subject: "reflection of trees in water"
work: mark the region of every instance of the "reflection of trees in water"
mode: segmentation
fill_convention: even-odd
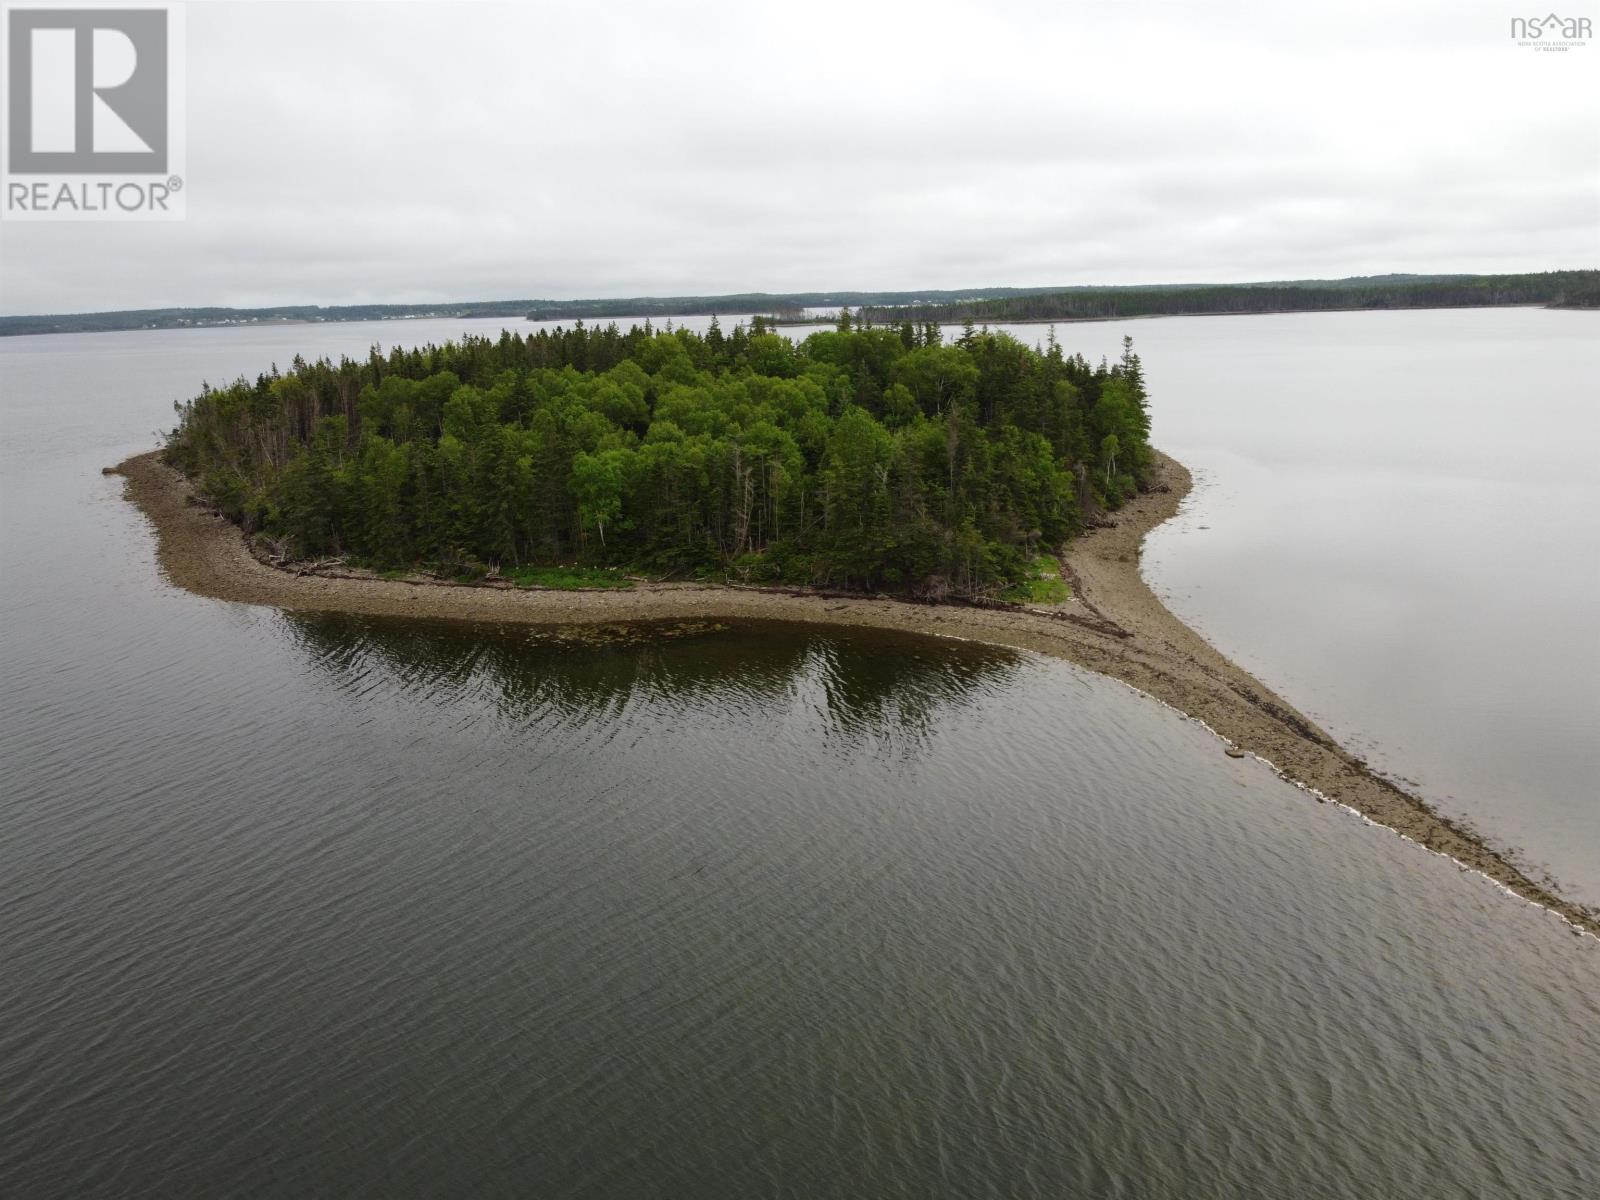
[[[852,632],[850,636],[818,635],[813,639],[803,684],[820,690],[829,738],[842,738],[847,746],[857,746],[871,739],[894,738],[909,751],[930,734],[939,715],[965,707],[982,694],[1013,678],[1021,666],[1021,655],[1005,649],[948,643],[909,635],[885,636]]]
[[[720,713],[800,708],[820,717],[827,737],[853,749],[874,738],[915,745],[926,737],[940,713],[968,705],[974,696],[1014,677],[1022,657],[1010,650],[874,631],[836,630],[770,623],[630,625],[591,631],[364,617],[339,614],[283,613],[284,626],[314,668],[352,698],[364,697],[383,681],[410,698],[442,708],[459,703],[486,704],[506,722],[525,728],[549,721],[603,723],[624,719],[631,704],[644,703],[678,721]]]

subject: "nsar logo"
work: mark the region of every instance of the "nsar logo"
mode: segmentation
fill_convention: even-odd
[[[1519,45],[1546,51],[1565,51],[1584,46],[1592,35],[1591,22],[1588,17],[1563,17],[1553,12],[1541,17],[1517,17],[1511,19],[1511,36]]]

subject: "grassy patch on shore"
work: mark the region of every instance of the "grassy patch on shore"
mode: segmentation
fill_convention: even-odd
[[[601,589],[620,590],[632,589],[634,581],[615,569],[572,566],[523,566],[504,573],[517,587],[568,590]]]
[[[1062,603],[1071,598],[1071,590],[1061,578],[1059,561],[1052,555],[1038,555],[1032,564],[1028,578],[1004,591],[1000,598],[1013,603],[1045,605]]]

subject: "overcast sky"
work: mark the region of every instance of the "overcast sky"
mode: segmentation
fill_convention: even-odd
[[[1563,55],[1518,48],[1508,30],[1527,0],[1373,3],[931,3],[594,2],[557,4],[189,3],[187,220],[180,223],[0,223],[0,311],[10,314],[180,305],[384,302],[653,294],[1266,279],[1409,271],[1507,271],[1600,265],[1600,40]],[[1561,7],[1600,23],[1596,0]]]

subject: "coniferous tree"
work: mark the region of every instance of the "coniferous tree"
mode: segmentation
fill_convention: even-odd
[[[381,567],[432,563],[453,570],[578,561],[942,595],[953,591],[992,592],[1026,577],[1035,555],[1055,550],[1097,510],[1116,507],[1150,477],[1149,413],[1143,367],[1129,343],[1118,361],[1093,367],[1050,337],[1041,351],[971,325],[949,346],[931,322],[878,329],[842,309],[837,326],[796,345],[760,319],[724,334],[716,321],[703,337],[684,329],[560,327],[370,355],[360,362],[305,361],[201,394],[183,407],[166,453],[231,520],[279,539],[302,558],[340,554]]]

